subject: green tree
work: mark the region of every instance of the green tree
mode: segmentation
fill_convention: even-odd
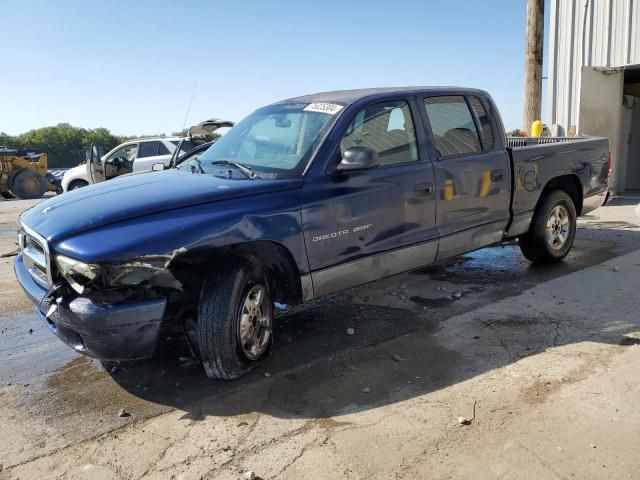
[[[0,147],[12,147],[16,148],[16,145],[17,141],[16,137],[10,135],[4,132],[0,132]]]
[[[133,137],[113,135],[107,128],[86,129],[72,126],[67,123],[61,123],[55,126],[36,129],[15,136],[11,136],[5,133],[0,132],[0,145],[20,149],[36,149],[48,154],[50,168],[59,168],[72,167],[84,161],[85,157],[84,150],[93,143],[103,147],[105,152]]]

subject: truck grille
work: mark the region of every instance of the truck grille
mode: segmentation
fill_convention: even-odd
[[[26,226],[21,225],[18,239],[24,263],[33,279],[39,284],[45,288],[49,288],[52,283],[52,276],[49,251],[46,240]]]

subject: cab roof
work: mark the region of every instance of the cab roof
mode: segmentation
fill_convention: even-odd
[[[477,89],[458,87],[434,86],[416,86],[412,87],[387,87],[333,91],[329,92],[321,92],[292,98],[275,103],[302,103],[325,102],[334,102],[344,104],[351,104],[363,99],[371,98],[373,100],[379,97],[384,97],[394,94],[420,94],[429,95],[456,94],[461,95],[465,94],[486,95],[484,91]]]

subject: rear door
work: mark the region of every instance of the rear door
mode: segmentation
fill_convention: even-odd
[[[509,158],[502,141],[497,134],[501,130],[489,113],[490,105],[480,96],[449,95],[427,96],[422,99],[423,112],[430,129],[431,144],[434,160],[435,181],[437,186],[437,227],[441,238],[438,256],[439,260],[500,241],[509,220],[510,188],[510,169]]]
[[[336,176],[327,174],[307,180],[303,189],[302,216],[304,224],[305,240],[315,295],[319,296],[433,262],[437,249],[437,232],[435,226],[435,205],[433,193],[434,173],[427,151],[420,148],[425,144],[420,120],[415,102],[408,99],[395,99],[368,105],[355,114],[341,141],[334,162],[339,162],[344,151],[352,146],[365,146],[377,151],[380,161],[380,167]]]
[[[163,142],[158,140],[140,141],[136,158],[133,164],[133,172],[140,172],[151,171],[154,164],[161,163],[168,165],[171,156],[171,152]]]

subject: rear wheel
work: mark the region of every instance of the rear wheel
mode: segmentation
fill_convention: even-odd
[[[519,238],[519,243],[521,250],[525,257],[534,263],[545,264],[558,262],[566,257],[573,245],[576,229],[576,209],[572,199],[567,193],[561,190],[556,190],[549,193],[536,210],[528,232]]]
[[[26,169],[21,169],[12,177],[11,184],[9,187],[10,192],[16,197],[22,199],[36,199],[43,196],[47,189],[47,182],[43,176],[32,170]]]
[[[206,372],[210,378],[230,380],[238,378],[258,365],[267,355],[272,343],[273,305],[265,275],[261,268],[244,261],[239,261],[219,268],[208,276],[202,288],[198,312],[198,343],[202,361]]]

